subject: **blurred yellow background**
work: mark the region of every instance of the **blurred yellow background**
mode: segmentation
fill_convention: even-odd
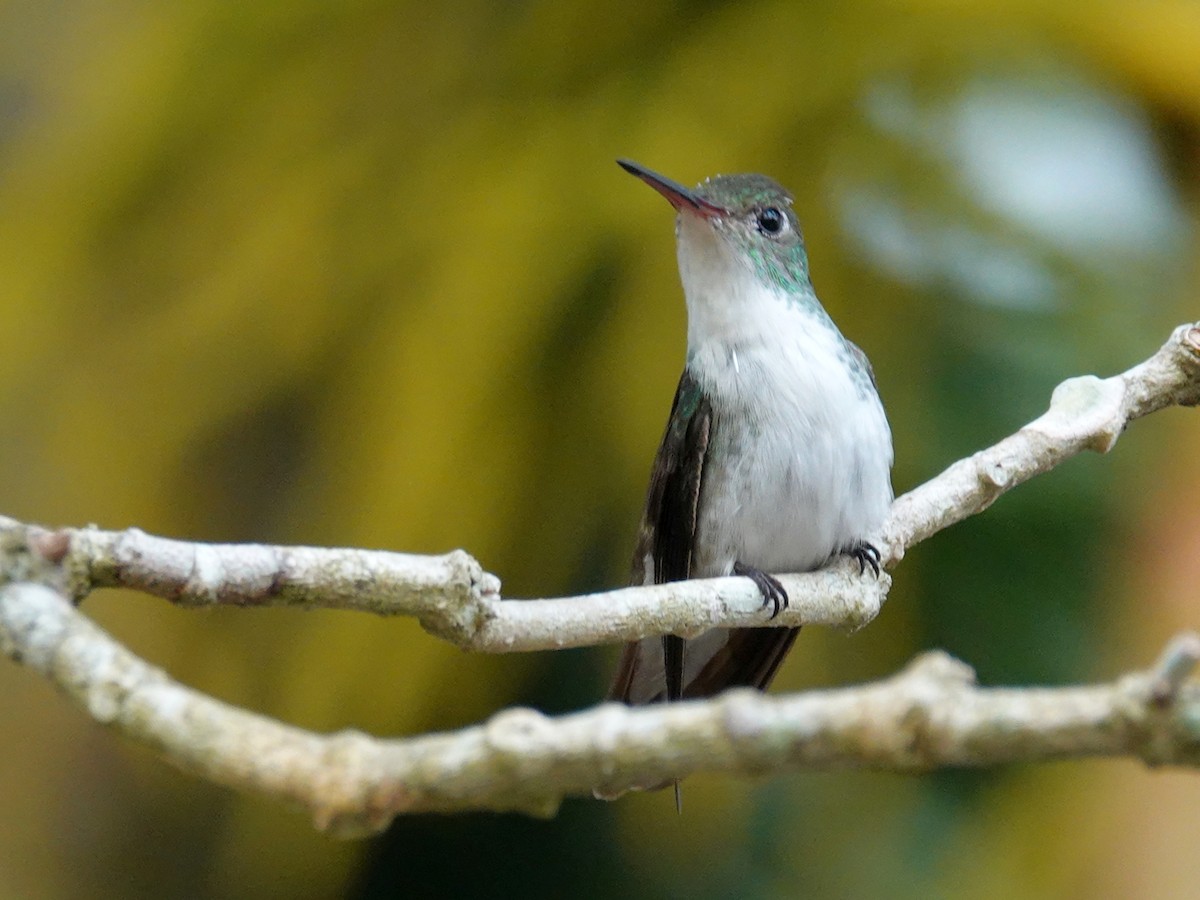
[[[640,3],[625,7],[564,3],[44,3],[10,0],[0,17],[0,513],[47,524],[129,525],[184,538],[371,546],[424,553],[464,547],[504,580],[506,596],[551,596],[622,584],[649,468],[683,359],[684,320],[668,206],[612,164],[625,155],[688,183],[718,172],[764,171],[794,189],[819,294],[844,331],[871,355],[895,434],[899,492],[1038,415],[1056,382],[1079,372],[1113,373],[1152,353],[1177,323],[1198,318],[1195,220],[1200,201],[1200,6],[1191,0]],[[915,777],[844,773],[688,780],[681,819],[664,795],[568,803],[553,822],[487,815],[406,819],[373,843],[340,843],[314,833],[301,815],[188,778],[94,724],[26,670],[0,663],[0,897],[664,896],[1115,897],[1187,897],[1199,882],[1200,773],[1151,772],[1132,762],[1073,763]],[[881,619],[856,636],[807,630],[777,682],[780,691],[880,677],[935,645],[976,665],[985,683],[1061,683],[1106,677],[1148,662],[1174,630],[1200,625],[1200,421],[1175,410],[1136,424],[1110,457],[1077,459],[909,554]],[[469,724],[508,704],[577,710],[602,695],[612,650],[485,658],[460,654],[406,622],[327,612],[175,610],[151,598],[109,592],[84,607],[120,639],[191,686],[302,726],[400,735]]]

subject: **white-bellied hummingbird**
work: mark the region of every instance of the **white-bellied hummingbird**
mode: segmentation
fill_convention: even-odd
[[[772,618],[789,603],[785,589],[772,573],[813,571],[838,555],[849,555],[878,575],[879,552],[870,541],[880,531],[893,497],[890,476],[893,453],[889,427],[866,354],[843,336],[819,302],[810,280],[808,258],[790,194],[774,180],[759,174],[716,176],[692,190],[630,161],[618,160],[620,166],[660,192],[675,207],[678,261],[687,307],[687,360],[653,467],[633,563],[634,585],[741,574],[754,581]],[[669,634],[627,644],[608,698],[633,705],[710,696],[732,685],[766,689],[795,639],[799,627],[714,629],[690,640]]]

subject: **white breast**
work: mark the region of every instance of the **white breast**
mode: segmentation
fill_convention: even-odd
[[[728,574],[735,561],[769,572],[804,571],[821,566],[831,555],[877,536],[891,503],[891,435],[878,395],[853,374],[850,349],[822,311],[792,302],[748,273],[711,256],[686,258],[681,244],[680,260],[689,310],[689,367],[713,402],[714,422],[702,489],[694,574],[700,577]]]

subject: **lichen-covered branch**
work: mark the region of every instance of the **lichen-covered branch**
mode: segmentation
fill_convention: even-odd
[[[381,741],[353,731],[319,736],[234,708],[180,685],[118,644],[56,592],[39,584],[19,583],[0,588],[0,649],[51,679],[97,719],[153,747],[179,767],[233,788],[266,794],[308,809],[318,827],[346,836],[379,831],[396,815],[423,811],[512,810],[551,816],[564,797],[614,792],[702,771],[754,774],[797,768],[868,768],[904,771],[1090,756],[1132,756],[1153,764],[1200,765],[1200,685],[1183,681],[1200,656],[1200,638],[1189,633],[1174,641],[1155,668],[1102,685],[1048,689],[993,689],[977,687],[969,667],[941,653],[926,654],[890,680],[861,686],[775,697],[748,690],[731,691],[714,700],[633,709],[613,704],[555,719],[529,709],[506,709],[484,724],[453,733]]]
[[[619,590],[581,597],[522,601],[501,599],[498,580],[462,551],[431,557],[363,550],[203,544],[93,528],[50,530],[0,517],[0,650],[48,678],[103,723],[156,748],[176,764],[219,783],[280,798],[310,809],[318,826],[344,833],[380,829],[397,814],[426,810],[509,809],[550,815],[563,797],[659,783],[700,770],[757,773],[792,767],[855,766],[905,770],[1091,755],[1133,755],[1150,762],[1200,766],[1200,686],[1184,683],[1200,655],[1200,638],[1189,634],[1173,644],[1155,669],[1103,686],[1052,689],[979,689],[965,666],[939,654],[925,655],[893,679],[878,684],[784,697],[732,691],[715,700],[639,709],[609,706],[553,720],[529,710],[509,710],[460,733],[386,741],[355,733],[319,736],[234,708],[177,684],[106,635],[72,605],[100,586],[131,587],[187,606],[208,604],[320,606],[415,616],[427,630],[467,649],[500,652],[598,644],[669,632],[686,635],[714,627],[765,624],[757,590],[747,579],[725,578]],[[1185,325],[1149,360],[1112,379],[1074,378],[1058,386],[1047,413],[1001,442],[958,463],[895,502],[881,542],[885,565],[894,567],[909,546],[990,505],[1001,493],[1085,449],[1108,451],[1131,420],[1167,406],[1200,404],[1200,325]],[[781,577],[792,603],[771,625],[825,624],[856,628],[872,620],[891,581],[862,576],[846,563],[819,572]]]
[[[624,589],[579,597],[518,601],[502,599],[499,581],[462,550],[434,557],[366,550],[186,542],[151,536],[137,529],[114,532],[94,528],[45,530],[0,517],[0,583],[25,572],[79,600],[98,587],[122,586],[150,593],[182,605],[319,606],[416,617],[428,631],[465,649],[486,652],[529,651],[620,642],[661,633],[694,634],[716,625],[749,626],[766,624],[758,591],[746,578],[723,578]],[[1000,494],[1084,450],[1108,451],[1131,420],[1167,406],[1200,404],[1200,326],[1181,325],[1153,357],[1122,374],[1105,379],[1088,376],[1067,380],[1055,390],[1048,412],[997,444],[957,464],[895,501],[882,540],[884,565],[893,568],[909,547],[957,521],[986,509]],[[873,620],[887,594],[889,578],[863,578],[845,561],[824,571],[781,577],[792,603],[771,625],[821,624],[857,628]]]
[[[135,528],[117,532],[93,528],[49,530],[0,517],[0,580],[30,580],[50,585],[78,601],[98,587],[122,587],[139,590],[190,608],[209,605],[323,607],[416,617],[428,631],[470,651],[519,652],[595,645],[635,639],[654,633],[695,633],[717,625],[760,625],[765,623],[759,591],[745,578],[721,578],[676,585],[628,588],[568,598],[505,601],[499,594],[499,581],[464,551],[428,556],[344,548],[284,547],[249,544],[209,544],[156,537]],[[772,624],[817,624],[856,628],[875,618],[891,578],[863,578],[846,563],[821,572],[781,577],[792,603]]]
[[[1179,326],[1155,355],[1121,374],[1104,379],[1086,375],[1066,380],[1054,390],[1048,412],[997,444],[955,463],[935,478],[895,500],[886,528],[884,558],[889,567],[902,558],[906,549],[954,523],[986,509],[1001,494],[1085,450],[1108,452],[1131,421],[1172,405],[1193,406],[1200,404],[1200,323]]]

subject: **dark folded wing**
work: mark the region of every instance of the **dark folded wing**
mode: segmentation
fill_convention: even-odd
[[[636,584],[666,583],[690,578],[704,465],[713,425],[711,402],[686,368],[678,385],[667,426],[655,460],[634,558],[632,582]],[[682,638],[669,636],[630,643],[625,648],[608,698],[641,705],[668,695],[678,700],[687,682]]]
[[[732,686],[767,687],[797,636],[799,628],[714,629],[686,642],[675,636],[646,638],[626,645],[607,699],[637,705],[672,699],[706,697]],[[686,369],[678,385],[668,425],[656,458],[634,558],[632,584],[664,583],[690,578],[706,455],[715,423],[710,401]]]

